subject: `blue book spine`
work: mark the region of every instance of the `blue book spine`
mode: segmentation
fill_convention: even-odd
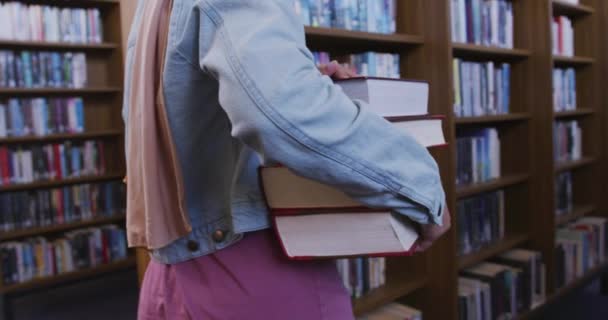
[[[67,149],[66,151],[64,147],[61,147],[59,148],[60,156],[60,161],[61,175],[64,179],[68,177],[66,158],[67,154],[66,156]]]
[[[71,149],[71,164],[72,172],[75,176],[79,176],[81,172],[80,161],[80,148],[74,147],[72,148]]]
[[[473,29],[474,43],[477,44],[481,44],[481,9],[480,0],[472,0],[473,24]]]
[[[346,5],[346,0],[332,0],[333,10],[331,10],[331,14],[332,26],[335,28],[346,29],[346,19],[345,21],[347,8]]]
[[[301,15],[304,25],[309,26],[311,25],[311,19],[310,4],[310,0],[299,0],[301,8]]]
[[[506,63],[504,64],[503,65],[503,83],[504,89],[503,100],[504,98],[503,105],[503,109],[504,107],[503,113],[509,113],[510,105],[510,65]]]
[[[25,87],[30,88],[34,86],[33,80],[32,63],[31,53],[27,51],[23,51],[21,54],[24,78],[24,83]]]
[[[357,13],[358,29],[360,31],[368,31],[367,20],[367,1],[369,0],[356,0],[357,2],[357,9],[358,15]]]
[[[60,54],[55,52],[56,53],[52,53],[51,64],[52,62],[52,67],[53,75],[52,73],[53,85],[55,87],[60,87],[63,85],[62,68],[61,58]]]
[[[320,23],[321,27],[332,27],[332,18],[333,0],[321,0],[321,16]]]
[[[82,98],[76,98],[75,101],[77,120],[77,132],[84,132],[84,109],[83,102]]]
[[[10,121],[12,130],[13,131],[13,135],[18,137],[24,135],[24,124],[23,115],[21,111],[22,110],[20,100],[16,99],[10,99],[9,102],[10,117],[11,117]]]

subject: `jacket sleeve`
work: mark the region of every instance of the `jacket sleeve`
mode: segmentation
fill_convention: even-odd
[[[437,165],[427,150],[410,137],[394,128],[383,118],[368,111],[364,102],[350,100],[329,78],[320,74],[312,59],[312,55],[304,44],[304,30],[299,18],[293,11],[293,0],[271,0],[257,1],[235,0],[197,0],[199,32],[197,52],[201,69],[216,78],[219,84],[219,100],[232,124],[232,134],[261,154],[266,163],[281,163],[298,174],[336,187],[368,206],[393,210],[421,224],[433,223],[440,224],[445,200]]]

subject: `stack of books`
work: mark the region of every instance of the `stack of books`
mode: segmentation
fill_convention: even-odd
[[[418,236],[414,227],[408,219],[400,215],[396,215],[386,209],[368,208],[333,187],[295,175],[287,167],[260,167],[261,186],[278,236],[286,256],[295,259],[364,256],[406,255],[412,253],[414,243]],[[442,146],[446,144],[442,129],[442,117],[428,116],[428,83],[415,81],[375,78],[354,78],[336,82],[350,98],[368,102],[361,106],[387,119],[393,126],[407,134],[424,147]],[[337,224],[342,228],[336,229]]]
[[[18,52],[10,51],[0,51],[0,87],[7,88],[82,88],[86,86],[87,82],[87,66],[86,57],[85,53],[71,52],[60,53],[56,52],[40,52],[22,51]]]
[[[577,120],[573,120],[569,121],[556,121],[554,127],[554,151],[555,155],[554,157],[556,162],[565,162],[578,160],[582,158],[582,130]]]
[[[566,226],[558,229],[556,233],[556,264],[557,268],[556,273],[556,286],[559,288],[581,277],[588,271],[606,261],[606,250],[608,243],[608,234],[606,228],[608,219],[601,217],[584,217],[570,223]]]
[[[486,182],[493,179],[499,178],[501,173],[501,162],[500,141],[497,128],[485,128],[477,130],[470,131],[470,130],[459,132],[457,140],[457,166],[456,183],[458,186]]]
[[[555,199],[556,215],[562,215],[573,211],[574,201],[572,175],[571,171],[568,171],[557,174],[555,181]]]
[[[347,55],[336,57],[337,60],[355,73],[363,76],[367,76],[400,79],[400,59],[398,54],[381,53],[373,52],[366,52],[364,53]],[[332,60],[329,53],[325,52],[313,52],[316,65],[328,64]]]
[[[74,185],[45,190],[38,190],[23,192],[7,192],[0,194],[0,231],[7,232],[17,230],[90,220],[94,218],[115,216],[124,212],[126,203],[124,183],[116,182]]]
[[[99,9],[93,8],[88,9],[72,8],[61,8],[52,6],[40,5],[29,5],[19,2],[5,2],[0,5],[0,40],[62,42],[79,43],[101,43],[103,40],[103,27]]]
[[[454,79],[453,78],[454,89],[454,112],[456,117],[469,117],[502,114],[508,114],[510,103],[510,64],[504,63],[497,65],[493,62],[484,62],[484,63],[464,61],[460,59],[453,59]]]
[[[96,228],[82,229],[65,233],[63,237],[54,240],[38,237],[16,242],[9,242],[0,244],[0,260],[3,284],[8,285],[26,282],[32,280],[90,268],[122,260],[127,259],[127,248],[125,231],[113,225],[109,225]]]
[[[574,56],[574,31],[572,22],[570,18],[566,16],[559,16],[554,18],[552,25],[553,54],[557,55],[570,56]]]
[[[13,98],[4,103],[0,102],[0,137],[7,137],[44,136],[65,133],[81,133],[85,131],[84,104],[82,98],[27,98],[19,99]]]
[[[358,31],[390,34],[396,32],[396,12],[397,0],[391,0],[379,1],[377,0],[295,0],[295,11],[299,15],[306,26],[335,28]]]
[[[469,254],[478,251],[484,247],[496,242],[498,240],[504,238],[505,232],[505,208],[504,191],[501,190],[480,195],[458,201],[457,205],[458,247],[458,253],[461,255]]]
[[[105,174],[104,145],[102,141],[87,140],[82,142],[75,142],[69,141],[59,144],[33,145],[26,147],[8,147],[0,146],[0,169],[1,185],[5,185],[31,183],[37,181],[58,180],[75,177]]]
[[[555,68],[553,72],[553,89],[554,111],[558,112],[562,111],[575,110],[577,106],[576,74],[575,69],[571,68],[563,69],[559,68]]]
[[[386,263],[385,258],[380,257],[376,258],[363,258],[339,259],[336,261],[338,269],[343,281],[344,286],[352,298],[358,298],[366,294],[370,291],[384,285],[386,281],[386,277],[385,273],[386,267]]]
[[[469,43],[479,45],[504,47],[505,48],[513,48],[514,41],[513,36],[513,10],[511,1],[505,0],[451,0],[451,19],[452,41],[460,43]]]
[[[367,314],[357,317],[357,320],[422,320],[423,316],[421,311],[412,307],[397,303],[391,303],[376,310]]]
[[[545,297],[545,269],[542,259],[541,253],[523,249],[512,249],[493,258],[488,262],[484,262],[464,270],[458,280],[458,295],[459,319],[464,320],[473,319],[477,320],[490,319],[513,319],[544,301]]]

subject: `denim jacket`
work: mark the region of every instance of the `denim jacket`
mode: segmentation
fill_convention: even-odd
[[[167,116],[183,178],[186,207],[192,229],[191,233],[165,247],[151,251],[152,258],[163,263],[176,263],[214,252],[226,247],[239,240],[244,233],[268,228],[270,224],[258,181],[257,170],[259,166],[280,163],[302,176],[335,186],[367,206],[389,209],[422,224],[441,224],[445,198],[436,163],[427,150],[381,117],[371,112],[364,102],[350,100],[329,78],[318,71],[306,46],[304,28],[293,8],[293,0],[173,0],[163,78],[163,85]],[[132,75],[133,46],[138,36],[132,27],[127,46],[126,84]],[[133,24],[138,25],[142,13],[140,1]],[[123,118],[127,118],[129,105],[124,103]],[[125,97],[131,93],[127,85]]]

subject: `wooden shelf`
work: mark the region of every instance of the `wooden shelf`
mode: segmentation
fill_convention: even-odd
[[[557,0],[552,0],[553,14],[554,16],[563,15],[574,17],[586,15],[594,13],[596,11],[591,7],[586,5],[580,4],[573,4]]]
[[[563,56],[555,55],[553,57],[554,64],[559,67],[581,67],[593,64],[595,61],[595,59],[589,57],[575,56],[571,57],[567,56]]]
[[[469,197],[480,193],[492,191],[523,183],[527,181],[529,177],[527,174],[520,174],[518,175],[510,175],[496,179],[487,182],[466,186],[461,186],[457,187],[456,191],[456,195],[458,199]]]
[[[534,319],[538,315],[540,311],[551,305],[560,301],[564,297],[575,290],[583,287],[591,282],[604,272],[608,271],[608,262],[605,262],[590,270],[584,275],[581,278],[577,279],[561,288],[557,290],[557,292],[552,295],[548,296],[545,300],[545,302],[538,306],[534,309],[527,312],[517,317],[517,320],[521,320]]]
[[[108,174],[97,176],[92,176],[73,178],[59,180],[49,181],[44,181],[25,184],[21,184],[9,185],[0,186],[0,192],[4,192],[19,191],[37,189],[58,187],[66,185],[87,183],[107,181],[114,180],[122,180],[125,176],[122,174],[115,174]]]
[[[85,270],[81,270],[45,278],[37,279],[23,283],[11,285],[4,287],[0,287],[0,293],[3,294],[12,293],[31,290],[55,285],[66,282],[80,280],[116,271],[132,268],[136,265],[134,257],[130,257],[125,260],[108,264]]]
[[[83,88],[79,89],[71,88],[0,88],[0,96],[5,95],[73,95],[101,94],[109,94],[120,93],[122,90],[118,87],[90,87],[88,88]]]
[[[579,109],[572,110],[555,112],[554,115],[555,118],[562,118],[575,117],[591,115],[595,113],[595,110],[594,110],[590,108],[577,108]]]
[[[369,32],[354,31],[332,28],[306,27],[305,30],[308,44],[323,43],[329,44],[333,47],[346,44],[365,46],[381,45],[385,47],[395,47],[393,48],[418,46],[424,43],[423,37],[415,35],[393,34],[367,33]]]
[[[121,0],[19,0],[19,2],[29,4],[41,4],[62,7],[67,7],[90,8],[103,8],[115,6],[119,4]]]
[[[557,173],[570,170],[576,169],[593,164],[597,161],[597,159],[592,157],[584,157],[579,160],[574,161],[570,161],[562,163],[556,163],[555,172]]]
[[[455,118],[455,123],[458,125],[468,125],[489,124],[511,122],[524,121],[530,119],[530,115],[526,113],[515,113],[513,114],[491,115],[487,116],[473,117],[467,117]]]
[[[20,49],[37,50],[46,49],[62,51],[110,51],[118,48],[118,45],[114,43],[77,43],[55,42],[27,41],[20,41],[0,40],[0,48],[6,49],[7,48]]]
[[[460,58],[488,59],[508,61],[525,59],[531,55],[530,50],[520,49],[511,49],[496,47],[486,46],[464,43],[452,43],[453,56]]]
[[[427,283],[427,279],[423,277],[420,278],[414,278],[407,281],[400,281],[388,282],[383,286],[373,290],[364,296],[353,301],[354,312],[356,317],[374,310],[381,306],[385,305],[424,287]]]
[[[4,241],[22,238],[37,236],[48,234],[53,234],[66,231],[98,225],[108,224],[120,222],[125,220],[125,214],[118,214],[107,217],[100,217],[88,220],[70,223],[61,224],[57,224],[50,226],[30,228],[6,232],[0,232],[0,241]]]
[[[577,218],[583,217],[588,215],[593,212],[596,211],[596,207],[592,205],[587,205],[583,206],[574,206],[573,210],[570,212],[561,215],[557,215],[555,219],[555,223],[557,227],[558,226],[568,222]]]
[[[521,245],[527,241],[528,237],[525,235],[511,235],[513,236],[508,236],[494,244],[484,248],[477,252],[458,257],[459,270],[467,268],[482,262],[503,252]]]
[[[32,143],[41,143],[53,141],[64,140],[82,140],[86,139],[107,138],[111,138],[120,137],[124,133],[120,130],[105,130],[101,131],[97,131],[81,133],[69,134],[56,134],[45,136],[38,136],[16,137],[0,138],[0,144],[9,144]]]

